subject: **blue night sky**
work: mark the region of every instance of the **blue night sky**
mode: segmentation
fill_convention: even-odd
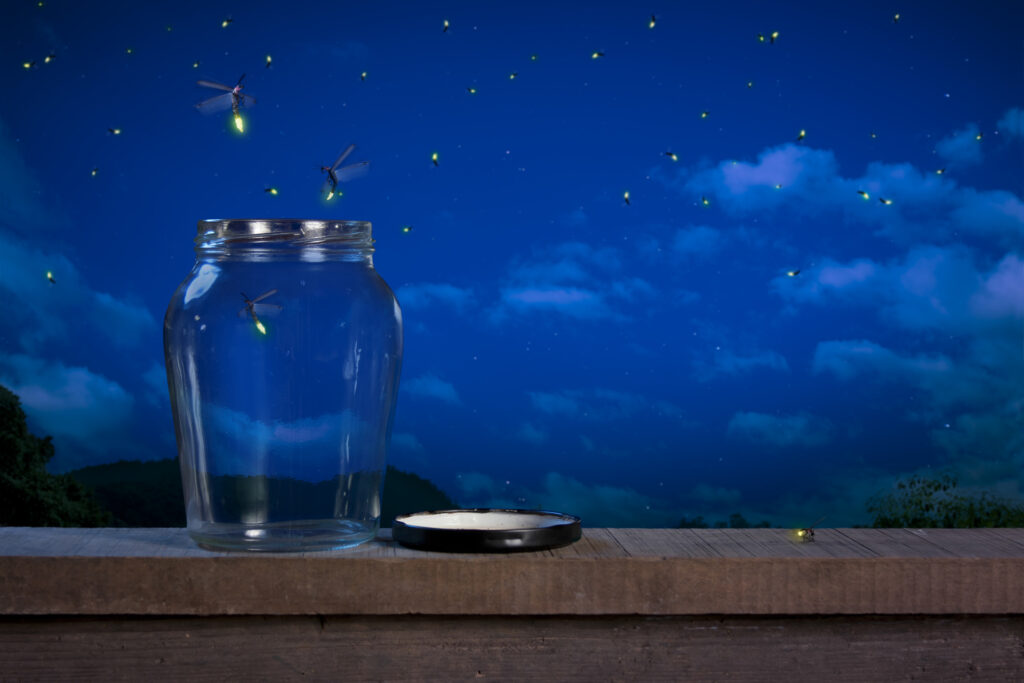
[[[683,515],[722,519],[733,512],[783,525],[866,523],[865,499],[911,474],[950,470],[969,486],[1020,499],[1024,482],[1024,8],[1005,2],[727,3],[355,3],[3,1],[0,39],[0,382],[20,395],[34,432],[55,437],[54,471],[117,460],[168,458],[176,454],[163,362],[162,321],[167,302],[192,265],[197,219],[294,217],[369,220],[377,241],[376,268],[396,292],[405,316],[405,357],[390,463],[433,480],[462,505],[540,506],[576,513],[592,526],[675,526]],[[204,117],[193,105],[217,92],[196,86],[198,78],[233,84],[245,72],[244,91],[256,98],[239,135],[228,112]],[[349,142],[372,169],[328,203],[320,193],[321,172]]]

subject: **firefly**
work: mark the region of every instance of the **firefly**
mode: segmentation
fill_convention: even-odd
[[[412,232],[413,227],[410,225],[403,225],[401,228],[402,233],[407,234]]]
[[[96,177],[98,173],[98,167],[94,167],[91,171],[91,175],[92,177]]]
[[[867,192],[862,190],[858,190],[857,193],[858,194],[865,200],[869,200],[871,196]]]
[[[873,131],[870,132],[870,136],[872,139],[876,139],[877,137],[876,133]]]
[[[257,313],[257,309],[262,313],[267,314],[268,312],[281,310],[282,306],[275,304],[259,303],[277,293],[277,289],[272,289],[253,299],[249,299],[244,292],[241,294],[245,302],[245,306],[239,311],[239,317],[244,317],[247,315],[251,317],[257,329],[261,334],[266,335],[267,331]]]
[[[981,132],[979,132],[975,137],[975,138],[977,141],[981,141],[983,137],[983,133]]]
[[[172,32],[173,30],[173,29],[172,25],[168,25],[165,27],[167,32]]]
[[[604,52],[596,51],[591,54],[592,59],[597,59],[604,56]]]
[[[776,190],[781,190],[783,186],[780,184],[776,184],[775,187]]]
[[[700,119],[705,119],[709,117],[710,112],[708,111],[702,111],[700,115]]]
[[[46,271],[46,276],[48,280],[51,284],[55,284],[56,281],[52,271]]]
[[[126,54],[130,55],[133,54],[133,49],[132,47],[128,47],[127,49],[126,47]]]
[[[365,81],[367,77],[368,73],[369,72],[363,71],[365,72],[361,72],[360,77],[361,77],[361,81]]]
[[[275,187],[269,187],[264,189],[265,193],[275,196],[279,195],[278,194],[278,189]]]
[[[886,198],[879,198],[880,202],[885,205],[889,205],[893,204],[893,200]]]
[[[706,197],[702,196],[701,201],[702,205],[706,207],[710,205],[710,200]]]
[[[200,62],[201,61],[197,60],[193,62],[192,67],[194,68],[198,68],[200,64]]]
[[[630,195],[629,190],[625,191],[623,195],[626,205],[630,205]]]
[[[795,536],[796,540],[800,542],[814,542],[814,527],[824,519],[824,517],[820,517],[814,524],[807,528],[797,529],[793,531],[793,536]]]
[[[748,89],[753,88],[754,84],[754,82],[752,81],[748,81],[746,85]]]
[[[779,36],[779,32],[777,31],[773,31],[770,36],[770,43],[773,44],[777,40]]]
[[[806,136],[806,130],[802,129],[801,129],[798,134],[798,135],[796,139],[797,142],[802,141]]]
[[[945,173],[946,169],[944,168],[940,168],[935,171],[936,175],[942,175]]]
[[[334,163],[330,166],[321,166],[320,170],[327,173],[327,178],[321,188],[321,192],[328,192],[327,197],[328,202],[336,194],[341,194],[337,189],[338,183],[346,181],[363,175],[368,171],[369,165],[368,161],[359,162],[339,168],[340,164],[348,157],[355,148],[355,144],[350,144],[341,153]]]
[[[431,158],[433,165],[438,166],[439,164],[439,156],[437,152],[433,152],[431,156]]]
[[[791,270],[786,272],[787,277],[795,277],[800,274],[801,271],[798,269],[794,269],[796,270]]]
[[[38,1],[40,2],[37,2],[37,7],[41,8],[45,6],[44,5],[45,3],[41,0]]]
[[[469,94],[476,94],[478,90],[474,87],[467,87],[466,89]]]
[[[443,22],[443,27],[442,32],[447,32],[450,26],[449,22],[446,18]]]
[[[509,78],[510,80],[514,80],[518,75],[518,73],[516,72],[512,72],[509,76]]]
[[[530,60],[533,61],[537,61],[537,57],[538,58],[536,54],[532,54],[530,57]]]
[[[22,65],[24,69],[29,70],[27,69],[31,69],[36,66],[36,62],[34,60],[32,61],[24,62]]]
[[[898,13],[897,13],[893,15],[893,23],[895,24],[899,22],[900,18],[900,14]]]
[[[757,36],[758,42],[762,43],[766,41],[766,36],[763,34],[758,34]]]
[[[672,152],[668,151],[663,153],[665,154],[664,155],[669,157],[670,158],[675,162],[679,161],[678,160],[678,155]]]
[[[224,19],[221,24],[222,28],[226,28],[232,23],[233,19],[231,17],[227,17],[229,18]]]
[[[270,68],[272,63],[272,56],[268,53],[265,58],[265,68]]]
[[[108,132],[113,135],[120,135],[122,131],[121,130],[120,128],[108,128]]]
[[[656,23],[656,19],[655,15],[652,14],[650,18],[649,25],[649,29],[653,29],[655,27]]]
[[[204,87],[225,91],[224,94],[214,96],[195,105],[198,110],[205,114],[211,114],[228,108],[232,110],[235,126],[240,132],[244,132],[244,125],[240,112],[240,107],[246,107],[255,103],[255,98],[242,92],[245,74],[241,75],[234,87],[229,86],[216,82],[201,80],[197,81],[197,85]]]
[[[49,53],[44,59],[44,63],[48,64],[56,59],[56,55],[53,53]]]

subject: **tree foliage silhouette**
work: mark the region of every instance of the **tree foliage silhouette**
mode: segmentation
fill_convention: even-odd
[[[51,437],[39,438],[29,432],[26,417],[17,395],[0,384],[0,526],[104,526],[110,522],[110,514],[102,509],[93,498],[91,492],[67,475],[52,475],[46,471],[46,465],[55,452]]]
[[[873,497],[867,506],[868,512],[874,514],[873,528],[946,528],[1017,527],[1024,526],[1024,508],[1019,504],[1000,499],[987,492],[976,494],[966,494],[957,490],[957,479],[949,474],[943,474],[936,479],[914,476],[907,480],[898,482],[894,491]]]

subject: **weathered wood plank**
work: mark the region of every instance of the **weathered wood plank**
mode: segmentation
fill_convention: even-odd
[[[741,617],[474,618],[412,617],[325,617],[234,617],[158,619],[0,619],[0,671],[6,680],[183,680],[194,681],[307,679],[322,680],[566,680],[891,681],[1024,681],[1024,617],[927,618],[829,617],[776,619]]]

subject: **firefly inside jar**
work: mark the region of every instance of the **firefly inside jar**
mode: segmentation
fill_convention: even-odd
[[[385,460],[395,408],[402,353],[402,313],[391,290],[373,267],[371,227],[366,221],[212,220],[199,222],[195,266],[174,294],[166,313],[164,331],[165,355],[185,498],[189,535],[207,549],[274,551],[330,549],[355,545],[374,537],[379,526]]]

